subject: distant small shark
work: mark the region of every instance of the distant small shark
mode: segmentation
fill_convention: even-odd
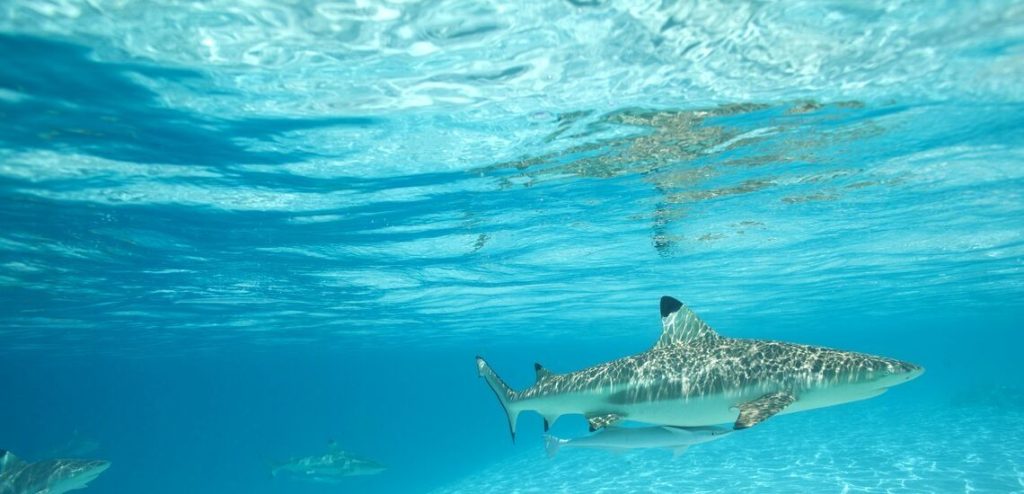
[[[364,475],[373,475],[383,472],[386,467],[372,460],[361,458],[339,449],[336,443],[332,441],[329,445],[329,452],[321,455],[293,458],[272,466],[271,475],[275,477],[284,474],[297,478],[310,481],[332,483],[341,481],[344,477]]]
[[[748,428],[776,415],[835,405],[878,396],[893,386],[907,382],[921,375],[924,368],[906,362],[865,354],[773,341],[722,337],[679,301],[670,297],[662,297],[660,305],[663,331],[659,341],[648,351],[567,374],[554,374],[535,363],[536,383],[520,393],[511,389],[481,357],[477,357],[478,372],[492,388],[506,413],[513,442],[517,417],[523,411],[534,410],[544,417],[545,431],[558,417],[568,414],[584,414],[592,431],[626,420],[655,424],[688,427],[733,423],[734,430]]]
[[[31,463],[21,460],[8,451],[0,450],[0,494],[62,494],[70,491],[84,488],[110,466],[110,462],[102,460],[68,459],[52,459]]]
[[[717,440],[733,431],[723,427],[697,427],[689,428],[669,426],[637,427],[628,427],[608,426],[591,435],[570,439],[563,439],[550,435],[545,435],[545,446],[548,457],[553,457],[562,447],[579,448],[593,448],[619,452],[635,449],[650,448],[664,448],[672,450],[675,457],[681,454],[691,445]]]

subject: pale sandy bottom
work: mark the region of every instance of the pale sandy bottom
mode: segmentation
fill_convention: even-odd
[[[676,459],[668,451],[639,451],[621,455],[589,450],[565,450],[549,460],[537,445],[434,492],[438,494],[494,492],[508,493],[733,492],[901,492],[910,493],[933,492],[1024,492],[1024,414],[1020,410],[992,407],[915,407],[873,406],[868,402],[780,417],[716,442],[696,446]]]

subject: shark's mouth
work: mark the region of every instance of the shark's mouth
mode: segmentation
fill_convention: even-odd
[[[79,475],[78,480],[79,483],[84,486],[88,483],[96,479],[96,478],[110,467],[109,463],[103,464],[105,465],[95,467],[88,472],[83,474]]]

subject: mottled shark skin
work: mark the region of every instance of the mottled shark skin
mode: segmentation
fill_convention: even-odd
[[[361,458],[342,450],[341,451],[333,441],[329,445],[329,452],[325,454],[294,458],[272,466],[271,475],[275,477],[285,475],[298,479],[324,483],[334,483],[342,481],[344,477],[379,474],[384,471],[386,467],[372,460]]]
[[[564,439],[549,435],[545,436],[545,446],[548,457],[554,457],[561,448],[583,448],[622,452],[637,449],[659,448],[673,450],[673,457],[682,454],[690,446],[723,438],[733,430],[722,427],[700,427],[688,428],[668,426],[638,427],[624,427],[610,426],[590,435],[569,439]]]
[[[62,494],[70,491],[84,488],[110,466],[109,461],[77,459],[52,459],[31,463],[21,460],[8,451],[0,450],[0,494]]]
[[[477,357],[478,372],[488,383],[505,409],[514,441],[517,416],[525,410],[536,411],[544,417],[546,426],[565,414],[584,414],[594,430],[625,420],[684,427],[707,426],[732,422],[735,430],[750,427],[772,416],[851,402],[877,396],[893,386],[912,380],[923,373],[923,368],[913,364],[879,356],[783,342],[722,337],[679,301],[670,297],[663,297],[661,301],[663,332],[657,343],[648,351],[566,374],[554,374],[537,364],[537,381],[533,386],[518,392],[507,386],[481,357]]]

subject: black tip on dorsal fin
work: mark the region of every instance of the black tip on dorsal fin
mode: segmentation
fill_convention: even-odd
[[[660,303],[660,312],[662,318],[666,317],[670,314],[676,312],[683,307],[682,303],[674,298],[667,296],[662,296]]]
[[[551,372],[546,369],[539,363],[535,363],[534,368],[535,366],[536,381],[538,382],[550,376]]]

